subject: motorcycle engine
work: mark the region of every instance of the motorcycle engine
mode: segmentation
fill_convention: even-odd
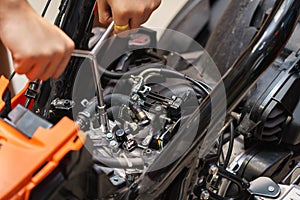
[[[74,100],[79,102],[79,108],[74,108],[76,120],[89,137],[91,144],[88,148],[93,157],[93,182],[95,183],[94,196],[98,198],[111,198],[132,187],[143,175],[161,154],[185,121],[209,94],[217,80],[210,76],[206,76],[194,67],[203,53],[199,51],[179,54],[161,49],[150,47],[157,46],[155,39],[155,32],[147,31],[133,36],[128,41],[123,41],[117,38],[110,42],[108,50],[102,50],[100,64],[106,68],[102,73],[103,100],[106,112],[101,114],[97,99],[93,93],[85,93],[83,86],[87,87],[91,75],[86,76],[89,72],[79,72],[85,76],[77,84],[78,92],[74,92]],[[299,147],[300,138],[299,131],[299,93],[296,92],[299,87],[299,56],[295,50],[287,47],[282,54],[259,80],[233,114],[234,118],[231,126],[226,128],[221,140],[219,140],[199,166],[198,182],[194,187],[193,194],[203,200],[208,192],[211,199],[218,199],[216,195],[228,198],[247,199],[249,193],[256,198],[278,198],[288,194],[291,189],[298,191]],[[271,186],[275,188],[273,192],[266,190],[259,193],[253,186],[259,183],[263,187]],[[106,127],[102,127],[101,120],[108,123]],[[166,167],[170,164],[166,162],[161,166]],[[219,170],[213,170],[217,163]],[[279,196],[279,186],[283,192]],[[220,149],[225,152],[222,158]],[[108,55],[119,55],[112,58]],[[81,67],[82,71],[89,67]],[[95,87],[91,83],[90,88]]]
[[[76,105],[73,109],[74,118],[84,131],[90,140],[90,145],[86,147],[92,155],[94,164],[92,178],[95,185],[95,198],[102,198],[106,199],[118,194],[120,190],[129,187],[146,172],[149,167],[163,151],[185,121],[194,112],[201,102],[209,93],[215,81],[211,78],[204,80],[205,73],[200,73],[196,63],[203,59],[209,65],[203,50],[180,54],[170,51],[152,47],[157,46],[155,32],[144,28],[138,33],[130,35],[129,39],[113,38],[103,46],[109,45],[109,48],[102,48],[99,59],[99,64],[105,68],[102,72],[101,82],[102,86],[103,102],[105,106],[105,113],[101,113],[97,97],[95,97],[95,88],[91,80],[92,72],[89,66],[89,62],[83,61],[74,87],[73,98]],[[107,57],[111,55],[121,55],[113,59]],[[162,167],[167,167],[170,163],[163,163]]]

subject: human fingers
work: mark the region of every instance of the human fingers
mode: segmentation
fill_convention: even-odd
[[[161,2],[161,0],[147,0],[143,3],[145,4],[139,8],[141,9],[137,9],[136,16],[134,17],[132,17],[132,27],[135,28],[139,28],[139,26],[145,23],[150,17],[154,10],[156,10],[159,6]]]
[[[118,35],[119,37],[124,38],[128,36],[129,34],[128,30],[130,30],[131,29],[129,21],[127,24],[123,25],[119,25],[116,23],[114,23],[114,33]]]
[[[72,51],[73,53],[74,46],[70,46],[72,47],[67,48],[67,50],[65,51],[63,56],[60,62],[57,66],[56,71],[53,73],[52,78],[58,78],[64,71],[67,66],[68,63],[71,57]]]
[[[110,7],[108,4],[106,0],[97,0],[98,13],[99,17],[99,22],[105,25],[109,25],[107,24],[111,23],[112,19],[112,15]]]
[[[56,54],[55,53],[55,58],[51,64],[51,67],[56,68],[50,77],[53,78],[58,78],[63,72],[67,66],[68,63],[70,59],[72,53],[75,47],[75,45],[72,39],[70,39],[67,35],[62,32],[61,33],[64,38],[60,47],[59,49],[58,47]],[[57,61],[54,61],[55,60]]]
[[[41,76],[40,79],[42,80],[46,80],[49,78],[53,77],[57,70],[57,69],[62,67],[61,65],[62,61],[69,56],[70,52],[72,52],[74,47],[74,44],[72,40],[67,36],[63,33],[61,32],[63,39],[63,41],[57,44],[53,51],[53,53],[51,57],[48,65],[44,72]],[[62,66],[64,67],[63,70],[65,69],[65,66]]]
[[[24,74],[30,71],[32,68],[34,64],[33,59],[15,59],[13,56],[13,64],[15,72],[19,74]]]
[[[132,9],[129,9],[127,4],[125,6],[123,1],[122,4],[115,4],[115,2],[111,0],[110,4],[112,11],[112,15],[114,23],[114,33],[118,34],[127,30],[131,29],[130,24],[130,18],[132,13]],[[124,33],[120,36],[128,36],[126,35],[128,34]]]
[[[52,78],[56,79],[60,77],[60,76],[64,71],[67,66],[67,65],[69,61],[70,57],[65,57],[65,58],[61,60],[61,61],[56,69],[56,70],[52,76]]]
[[[147,21],[150,16],[152,11],[151,10],[149,7],[145,6],[140,6],[140,7],[136,9],[134,13],[132,13],[132,16],[130,22],[130,28],[133,29],[138,29],[141,25]]]
[[[46,67],[44,71],[39,78],[40,79],[44,81],[52,77],[55,73],[57,69],[57,68],[61,62],[62,60],[63,52],[61,55],[57,54],[50,59],[50,61]]]
[[[152,12],[156,9],[157,9],[160,4],[160,0],[146,0],[142,1],[136,0],[132,0],[128,1],[124,0],[121,1],[107,0],[108,4],[111,6],[113,19],[116,25],[114,31],[117,34],[130,29],[135,29],[139,28],[141,24],[145,23],[149,18]]]
[[[25,75],[26,75],[28,79],[32,81],[40,78],[44,73],[45,72],[50,61],[50,59],[48,58],[44,58],[42,59],[36,60],[36,62],[30,70],[31,71],[26,72]]]

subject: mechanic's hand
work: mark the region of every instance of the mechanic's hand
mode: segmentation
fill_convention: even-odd
[[[99,19],[100,23],[108,25],[113,19],[116,25],[114,29],[115,33],[119,33],[126,30],[139,28],[141,24],[145,23],[148,19],[153,11],[161,4],[161,0],[97,0],[98,4]]]
[[[5,8],[6,5],[10,8],[6,10],[0,8],[0,38],[5,46],[11,51],[14,63],[15,71],[20,74],[25,74],[31,80],[39,79],[44,80],[51,78],[58,78],[64,70],[69,60],[74,47],[73,41],[62,31],[57,27],[49,23],[37,14],[25,0],[13,1],[18,3],[5,4],[5,0],[1,0],[0,7]]]

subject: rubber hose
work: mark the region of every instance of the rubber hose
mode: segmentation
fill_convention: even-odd
[[[145,66],[142,66],[136,69],[126,72],[115,72],[109,71],[104,68],[100,66],[98,67],[101,74],[105,77],[113,79],[128,78],[132,75],[140,74],[140,73],[149,68],[161,69],[167,67],[163,64],[159,63],[152,63]]]

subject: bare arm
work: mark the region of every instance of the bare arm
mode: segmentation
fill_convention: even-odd
[[[30,80],[39,79],[45,80],[51,77],[56,79],[63,72],[70,58],[72,52],[74,48],[74,44],[72,40],[56,26],[49,23],[37,14],[32,8],[26,0],[0,0],[0,38],[5,46],[11,51],[14,63],[15,71],[20,74],[25,74]]]

